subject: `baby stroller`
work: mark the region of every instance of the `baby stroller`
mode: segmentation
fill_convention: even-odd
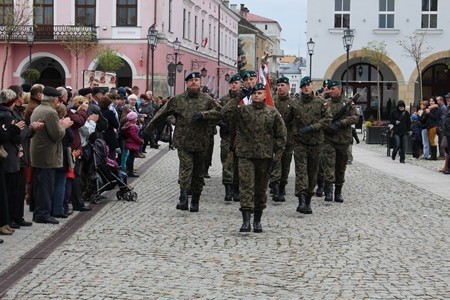
[[[84,195],[84,199],[88,199],[93,203],[97,204],[101,202],[102,198],[101,194],[105,191],[113,190],[117,185],[120,189],[115,193],[118,200],[136,201],[138,196],[136,192],[132,191],[134,189],[127,185],[127,176],[125,172],[120,171],[117,162],[108,158],[108,153],[109,149],[104,140],[100,139],[96,139],[94,143],[88,143],[90,152],[87,156],[89,157],[87,164],[87,173],[89,177],[88,183]]]

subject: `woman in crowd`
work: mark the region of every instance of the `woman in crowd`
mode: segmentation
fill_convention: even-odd
[[[109,158],[114,160],[116,159],[116,155],[120,148],[116,132],[119,127],[119,122],[113,110],[110,109],[110,105],[112,104],[112,100],[106,96],[102,96],[99,101],[99,106],[103,115],[108,121],[108,127],[103,133],[103,138],[106,144],[110,150],[108,156]]]
[[[430,147],[430,157],[429,159],[433,160],[437,160],[437,141],[436,143],[437,127],[438,127],[441,113],[441,111],[435,99],[436,98],[430,98],[429,107],[425,109],[425,113],[427,117],[426,121],[425,126],[427,130]]]
[[[423,152],[422,156],[419,157],[427,160],[430,156],[430,151],[428,137],[428,132],[425,126],[427,121],[428,116],[425,112],[429,105],[428,101],[425,100],[420,102],[420,108],[417,113],[421,126],[421,130],[422,144]]]

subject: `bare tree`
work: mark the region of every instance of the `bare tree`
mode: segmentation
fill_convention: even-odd
[[[422,32],[420,33],[415,32],[413,35],[405,37],[407,38],[397,42],[403,49],[406,54],[407,54],[414,60],[419,79],[419,99],[414,99],[414,104],[417,105],[419,101],[423,98],[422,73],[420,63],[424,54],[428,53],[432,48],[426,45],[425,37],[425,33]]]
[[[64,49],[72,54],[75,58],[76,63],[75,68],[75,72],[76,80],[75,85],[77,90],[79,87],[78,75],[79,73],[79,61],[88,51],[96,49],[97,43],[95,42],[96,36],[94,32],[88,31],[90,27],[77,26],[79,27],[74,27],[64,39],[62,43]]]
[[[381,94],[382,90],[380,87],[380,70],[386,57],[388,54],[386,49],[386,45],[384,41],[370,41],[366,46],[362,48],[362,56],[370,62],[376,68],[377,72],[377,92],[378,96],[377,115],[377,120],[381,122]]]
[[[33,9],[30,5],[28,0],[18,0],[13,2],[14,4],[10,8],[4,4],[6,9],[5,9],[0,17],[0,22],[1,28],[2,38],[4,42],[4,50],[2,70],[1,77],[1,89],[3,89],[4,85],[5,72],[6,70],[12,40],[26,40],[25,30],[23,30],[26,25],[30,25],[29,20],[32,20],[33,13]]]

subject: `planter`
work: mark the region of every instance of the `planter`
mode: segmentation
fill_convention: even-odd
[[[387,129],[387,127],[385,126],[369,126],[371,127],[366,127],[366,140],[365,138],[366,144],[382,144],[384,138],[382,135]]]

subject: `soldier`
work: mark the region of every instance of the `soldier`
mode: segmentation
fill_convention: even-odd
[[[242,76],[242,79],[244,82],[245,89],[250,92],[257,82],[257,75],[255,71],[249,70],[247,71],[245,71]],[[244,104],[248,105],[252,103],[252,99],[250,94],[249,96],[246,96],[242,99]]]
[[[178,149],[179,166],[180,201],[175,208],[182,210],[188,210],[188,190],[192,191],[192,198],[191,205],[189,209],[192,212],[198,212],[199,208],[199,202],[204,183],[204,171],[211,127],[221,119],[220,108],[217,102],[208,95],[200,92],[201,84],[201,76],[199,72],[192,72],[185,77],[187,91],[177,95],[167,102],[155,115],[149,123],[145,130],[147,137],[151,134],[158,123],[165,120],[168,116],[173,115],[176,120],[176,125],[173,136],[173,146]]]
[[[359,119],[359,115],[355,106],[350,99],[345,98],[343,94],[341,82],[336,80],[331,80],[328,85],[330,99],[327,100],[330,111],[333,117],[332,123],[325,131],[325,141],[323,151],[323,161],[325,185],[325,201],[333,201],[333,183],[335,184],[334,201],[339,202],[343,202],[343,198],[341,193],[348,159],[348,151],[349,145],[352,139],[352,134],[351,125],[356,124]]]
[[[251,213],[254,212],[254,232],[262,232],[261,219],[262,213],[266,206],[267,199],[266,192],[270,174],[271,162],[280,160],[286,143],[286,129],[283,119],[279,113],[275,108],[267,106],[265,102],[266,93],[264,84],[259,83],[254,86],[252,96],[252,104],[239,106],[240,98],[233,98],[222,110],[222,114],[226,119],[235,118],[236,122],[236,153],[239,163],[239,172],[241,200],[241,210],[243,218],[243,222],[240,232],[249,232],[251,229],[250,221]]]
[[[226,120],[221,120],[223,121],[219,122],[221,142],[221,154],[220,154],[222,165],[222,183],[225,187],[225,201],[231,201],[233,196],[233,171],[233,153],[230,154],[232,146],[231,144],[230,129],[230,122]],[[219,99],[219,104],[223,107],[230,101],[235,98],[242,100],[240,97],[241,94],[240,91],[242,87],[242,82],[241,78],[239,74],[235,74],[230,77],[229,83],[230,85],[230,89],[228,94]]]
[[[281,202],[285,201],[285,187],[287,184],[293,152],[293,143],[292,130],[288,126],[287,131],[287,141],[286,146],[280,161],[275,164],[271,172],[270,184],[269,185],[273,191],[272,199],[276,202]],[[277,79],[277,95],[274,96],[273,101],[277,109],[280,113],[284,120],[287,116],[287,112],[291,101],[293,100],[290,95],[290,88],[289,79],[283,76]]]
[[[310,204],[316,182],[319,163],[319,156],[321,151],[323,140],[323,129],[328,127],[331,121],[332,117],[325,100],[321,99],[314,95],[312,79],[306,75],[301,81],[300,85],[301,91],[300,99],[296,99],[291,102],[286,120],[288,127],[292,126],[294,141],[294,155],[296,179],[295,188],[295,196],[298,197],[299,203],[297,211],[304,214],[311,214],[312,210]]]

